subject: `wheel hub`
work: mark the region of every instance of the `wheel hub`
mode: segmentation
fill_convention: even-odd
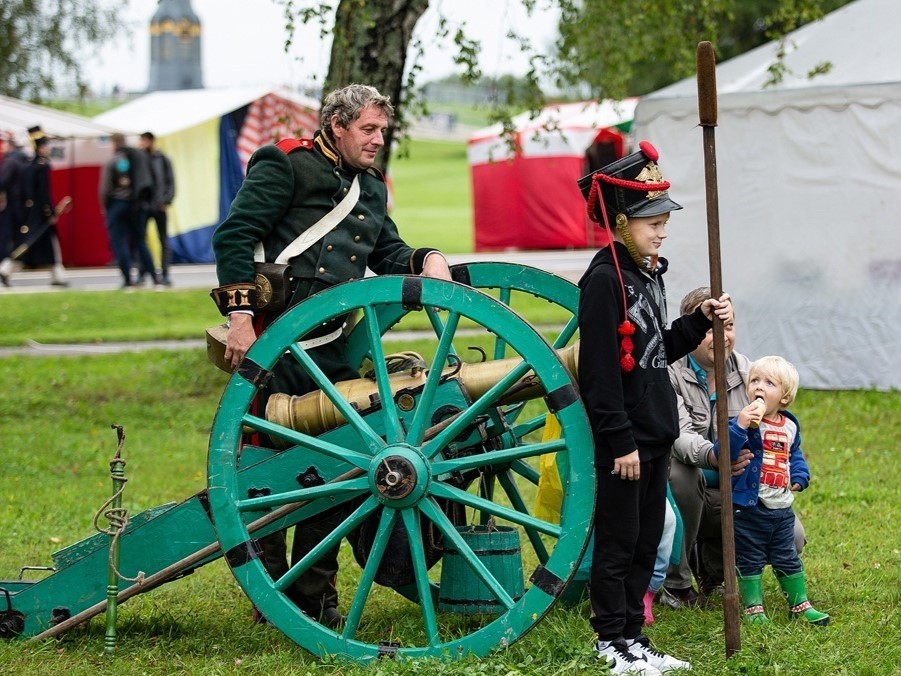
[[[382,503],[395,507],[402,507],[416,503],[426,492],[431,477],[431,473],[426,459],[410,446],[394,446],[386,449],[374,458],[369,470],[369,478],[373,493]]]

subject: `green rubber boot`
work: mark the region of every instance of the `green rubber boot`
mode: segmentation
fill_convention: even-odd
[[[762,575],[753,575],[755,576],[737,577],[737,581],[742,604],[744,608],[744,618],[747,622],[755,624],[766,623],[770,621],[764,611],[763,603],[762,580]]]
[[[813,625],[825,626],[829,624],[830,618],[828,614],[817,611],[810,603],[807,596],[805,571],[801,571],[792,575],[782,576],[776,576],[790,607],[790,618],[802,618]]]

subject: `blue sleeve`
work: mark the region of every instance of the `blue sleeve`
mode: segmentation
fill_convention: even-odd
[[[729,430],[730,460],[734,461],[738,459],[742,448],[749,446],[748,435],[748,431],[740,427],[737,423],[737,417],[730,419]],[[719,457],[719,439],[714,443],[713,450],[717,458]]]
[[[795,419],[797,427],[797,432],[789,453],[790,473],[791,474],[790,481],[792,485],[796,483],[801,486],[801,490],[805,490],[809,486],[810,480],[810,470],[805,458],[801,449],[801,430],[800,423]]]

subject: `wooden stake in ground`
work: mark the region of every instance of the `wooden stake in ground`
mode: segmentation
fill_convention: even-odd
[[[717,98],[714,51],[710,42],[704,41],[697,45],[697,79],[700,123],[703,132],[710,281],[711,294],[716,299],[722,294],[722,289],[715,140],[715,128],[717,124]],[[717,408],[716,422],[719,445],[719,479],[722,509],[721,517],[723,552],[724,590],[723,604],[726,656],[729,657],[741,648],[739,617],[739,603],[736,588],[731,479],[731,468],[728,429],[728,407],[723,396]],[[713,322],[714,374],[718,392],[726,392],[724,323],[714,315]]]

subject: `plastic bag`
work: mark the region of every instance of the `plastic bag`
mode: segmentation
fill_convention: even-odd
[[[560,523],[562,502],[564,493],[557,464],[556,452],[540,455],[539,464],[539,482],[536,496],[535,517],[547,521],[555,523]],[[547,414],[542,441],[545,442],[560,438],[562,430],[556,417],[551,414]]]

